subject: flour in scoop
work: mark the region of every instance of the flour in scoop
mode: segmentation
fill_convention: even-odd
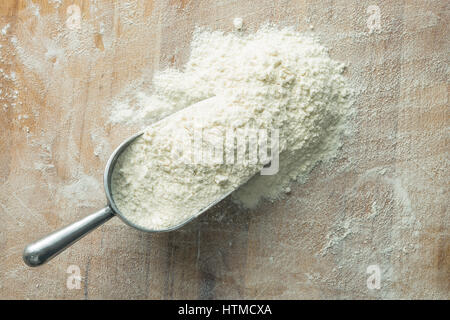
[[[146,129],[145,133],[129,146],[119,157],[112,175],[112,192],[114,201],[121,212],[131,221],[152,230],[166,229],[179,224],[201,212],[206,207],[238,187],[263,168],[264,162],[237,161],[235,156],[238,128],[244,123],[248,123],[253,116],[249,113],[243,114],[241,109],[226,99],[216,97],[198,103],[182,110],[160,121]],[[245,139],[247,130],[241,135]]]
[[[302,180],[318,162],[333,157],[340,144],[340,138],[350,110],[352,91],[343,75],[344,65],[330,58],[326,49],[314,39],[289,28],[279,29],[268,25],[255,33],[197,31],[194,36],[190,58],[182,70],[168,69],[156,75],[153,82],[153,94],[149,96],[141,93],[139,106],[124,103],[116,106],[111,117],[111,122],[149,125],[146,133],[124,152],[113,173],[113,196],[121,212],[134,223],[156,230],[168,228],[186,220],[210,202],[251,178],[245,185],[233,193],[233,199],[247,207],[255,207],[262,198],[272,200],[280,198],[288,190],[292,180]],[[258,172],[267,164],[267,159],[251,160],[252,140],[261,151],[263,142],[267,142],[267,154],[273,157],[271,145],[276,132],[279,167],[275,174],[261,176]],[[219,158],[206,161],[200,156],[218,147]],[[188,106],[211,97],[216,97],[193,108]],[[244,144],[238,142],[240,136],[246,136]],[[226,160],[230,154],[234,155],[233,161]],[[161,122],[150,125],[163,117]],[[163,118],[177,111],[173,116]]]

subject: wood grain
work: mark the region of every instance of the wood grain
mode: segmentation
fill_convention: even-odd
[[[0,183],[0,248],[3,258],[0,264],[0,299],[211,299],[226,298],[313,299],[450,298],[450,260],[448,140],[449,110],[448,96],[449,18],[449,1],[337,1],[283,0],[243,1],[184,0],[111,2],[67,1],[25,1],[3,0],[0,4]],[[231,32],[233,17],[242,17],[248,32],[269,21],[282,25],[293,25],[300,31],[312,31],[329,50],[333,58],[347,63],[347,75],[358,91],[352,131],[336,160],[315,168],[306,184],[295,184],[286,198],[247,212],[226,201],[181,230],[166,234],[143,234],[113,219],[43,267],[31,270],[21,262],[21,253],[27,243],[90,213],[104,205],[101,183],[102,171],[110,151],[134,129],[106,124],[112,101],[129,87],[148,88],[153,72],[169,66],[181,67],[188,57],[191,38],[196,25]],[[381,31],[369,33],[367,8],[374,4],[380,6]],[[372,264],[381,269],[381,289],[370,290],[367,286],[367,268]],[[68,267],[72,265],[79,266],[82,278],[79,289],[67,288]],[[79,6],[81,15],[80,29],[70,29],[67,23],[69,5]]]

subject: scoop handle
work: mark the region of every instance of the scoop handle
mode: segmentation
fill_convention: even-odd
[[[26,246],[23,253],[23,260],[28,266],[35,267],[43,264],[51,259],[60,253],[65,249],[102,224],[114,216],[112,209],[108,206],[82,219],[48,235]]]

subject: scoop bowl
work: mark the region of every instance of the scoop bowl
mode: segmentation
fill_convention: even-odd
[[[117,216],[127,225],[141,231],[148,232],[166,232],[173,231],[185,225],[231,194],[234,190],[222,195],[195,214],[178,224],[169,228],[155,230],[149,229],[134,223],[121,213],[114,201],[111,187],[112,175],[117,161],[124,150],[138,138],[143,135],[145,131],[141,131],[125,140],[114,150],[106,164],[103,181],[107,201],[107,205],[102,209],[80,220],[54,232],[26,246],[23,253],[23,260],[28,266],[35,267],[44,264],[93,230],[113,217]],[[209,98],[191,106],[192,107],[201,103],[213,103],[218,102],[213,98]]]

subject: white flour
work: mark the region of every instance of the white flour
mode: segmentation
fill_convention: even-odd
[[[198,213],[210,203],[233,190],[262,169],[262,164],[234,163],[229,164],[210,161],[204,157],[196,163],[194,158],[201,155],[193,152],[213,145],[224,144],[220,140],[223,132],[229,129],[237,129],[253,120],[251,112],[244,115],[241,107],[226,99],[213,98],[201,102],[165,118],[147,129],[145,134],[124,151],[120,157],[113,174],[112,188],[114,199],[120,210],[133,222],[151,229],[164,229],[178,224]],[[199,145],[194,142],[201,127],[203,135]],[[228,149],[234,152],[234,146]]]
[[[171,69],[161,72],[154,79],[152,96],[140,95],[134,106],[126,103],[116,106],[111,118],[111,122],[149,124],[196,102],[215,96],[225,97],[220,104],[204,104],[193,109],[189,108],[149,128],[145,136],[127,150],[118,165],[113,180],[113,193],[119,208],[130,220],[152,229],[166,228],[178,224],[221,195],[246,180],[261,169],[262,165],[229,166],[225,164],[189,166],[174,160],[173,155],[184,143],[179,139],[187,130],[191,139],[194,129],[217,129],[221,132],[228,129],[247,128],[279,129],[280,157],[280,173],[270,176],[256,175],[250,182],[233,194],[234,199],[248,207],[255,207],[261,198],[276,199],[289,190],[289,183],[296,179],[303,180],[317,162],[331,157],[339,146],[339,138],[350,103],[349,98],[351,91],[342,75],[344,65],[330,59],[325,48],[312,38],[304,36],[290,28],[280,30],[267,25],[254,34],[197,31],[193,39],[190,59],[182,71]]]

